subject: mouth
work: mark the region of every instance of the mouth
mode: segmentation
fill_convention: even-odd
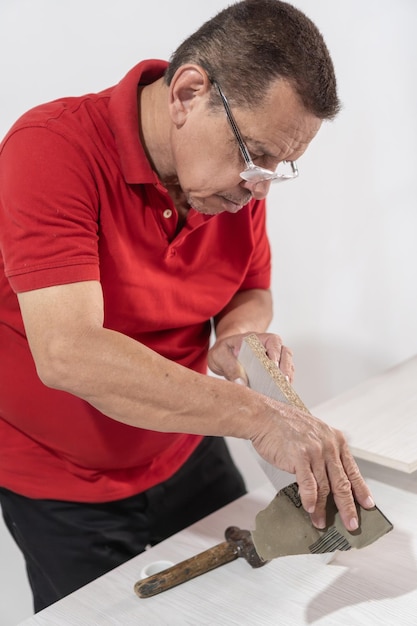
[[[238,201],[234,200],[229,197],[222,195],[218,195],[219,199],[221,200],[224,207],[226,211],[231,213],[235,213],[241,210],[251,199],[251,195],[248,196]]]
[[[226,193],[227,194],[214,194],[204,198],[197,198],[190,195],[187,198],[188,204],[197,211],[203,214],[214,215],[225,212],[232,213],[237,213],[251,200],[252,196],[251,194],[247,194],[242,198],[238,199]]]

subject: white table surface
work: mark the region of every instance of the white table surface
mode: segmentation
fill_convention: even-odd
[[[384,465],[407,472],[416,472],[417,465],[417,355],[406,361],[359,384],[346,392],[315,407],[313,413],[332,426],[341,429],[348,439],[352,452],[356,457]]]
[[[272,561],[260,569],[253,569],[241,558],[149,599],[139,599],[132,589],[143,567],[149,563],[162,559],[178,563],[224,540],[224,531],[230,524],[253,530],[257,512],[269,504],[276,492],[268,483],[133,559],[23,622],[20,626],[139,626],[221,626],[226,625],[343,626],[417,626],[417,473],[407,473],[359,459],[361,470],[372,490],[376,503],[394,525],[394,530],[364,549],[338,552],[330,563],[326,564],[322,555],[307,555],[284,557]],[[395,385],[390,387],[395,397]],[[412,442],[417,451],[417,439]]]

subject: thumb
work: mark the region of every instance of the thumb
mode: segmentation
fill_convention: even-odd
[[[241,364],[237,362],[236,364],[235,373],[237,375],[232,375],[229,379],[238,384],[245,385],[243,386],[248,386],[248,379],[245,371]]]

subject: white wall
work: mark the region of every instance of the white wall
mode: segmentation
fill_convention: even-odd
[[[393,365],[417,352],[417,181],[416,173],[417,107],[417,48],[414,30],[417,20],[417,4],[412,0],[337,0],[316,0],[312,2],[298,0],[295,4],[307,12],[321,28],[334,59],[344,108],[337,120],[324,126],[300,162],[300,180],[273,189],[270,198],[269,222],[275,260],[274,287],[276,313],[273,329],[282,333],[294,351],[297,368],[296,388],[307,404],[312,406],[375,373]]]
[[[335,122],[326,123],[299,164],[300,180],[273,188],[270,195],[269,224],[275,266],[273,281],[276,310],[272,330],[281,334],[294,351],[297,369],[296,388],[308,406],[314,405],[417,352],[417,181],[417,159],[415,146],[417,137],[417,48],[413,31],[417,22],[417,3],[413,0],[297,0],[293,3],[307,13],[322,30],[335,62],[344,109]],[[0,136],[4,135],[15,119],[29,107],[57,97],[99,90],[117,82],[139,59],[146,57],[167,58],[179,42],[209,17],[228,4],[228,0],[212,0],[208,3],[165,0],[73,0],[67,3],[50,0],[0,0]],[[0,624],[10,626],[32,611],[20,557],[11,558],[16,574],[5,564],[4,555],[15,553],[0,529]]]

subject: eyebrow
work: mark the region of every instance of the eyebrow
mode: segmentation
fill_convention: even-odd
[[[273,158],[277,159],[278,158],[276,154],[273,154],[267,150],[264,144],[258,140],[255,139],[249,136],[243,136],[243,141],[244,139],[245,143],[249,145],[249,148],[252,147],[256,150],[257,150],[261,151],[263,155]]]

